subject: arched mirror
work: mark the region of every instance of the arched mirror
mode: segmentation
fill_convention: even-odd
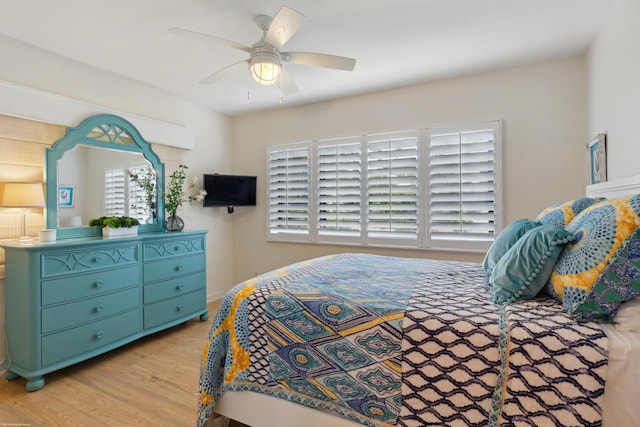
[[[164,165],[148,143],[131,123],[116,115],[102,114],[90,117],[77,127],[68,129],[64,137],[57,141],[46,152],[47,228],[55,228],[59,238],[100,236],[102,231],[97,227],[88,227],[89,219],[105,216],[128,216],[136,218],[140,221],[139,233],[163,230],[164,216],[164,204],[158,191],[154,191],[146,184],[152,182],[154,188],[164,189]]]

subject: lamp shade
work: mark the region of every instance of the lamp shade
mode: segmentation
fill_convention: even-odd
[[[42,183],[37,182],[23,183],[7,182],[4,187],[4,192],[2,200],[2,206],[5,207],[28,208],[41,208],[45,206],[45,202],[43,192]]]

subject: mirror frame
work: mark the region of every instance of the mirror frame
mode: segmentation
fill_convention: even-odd
[[[110,114],[99,114],[87,118],[76,128],[67,128],[65,136],[55,142],[52,147],[46,149],[46,223],[48,229],[57,229],[57,239],[80,237],[102,236],[100,227],[69,227],[59,228],[58,223],[58,162],[66,152],[73,149],[78,145],[82,145],[105,148],[143,154],[144,158],[149,161],[156,172],[156,189],[164,189],[164,164],[152,149],[151,144],[144,139],[136,128],[129,122],[121,117]],[[157,220],[155,224],[140,224],[139,233],[164,231],[164,202],[161,196],[161,191],[157,191],[156,200]]]

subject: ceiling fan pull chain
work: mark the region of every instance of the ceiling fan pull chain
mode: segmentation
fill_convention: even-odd
[[[247,92],[247,99],[250,100],[251,98],[251,92],[249,89]]]

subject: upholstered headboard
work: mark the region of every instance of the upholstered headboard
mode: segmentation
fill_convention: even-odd
[[[609,199],[629,195],[640,193],[640,175],[635,175],[637,176],[628,177],[606,182],[586,186],[586,195],[593,198],[604,197]]]

